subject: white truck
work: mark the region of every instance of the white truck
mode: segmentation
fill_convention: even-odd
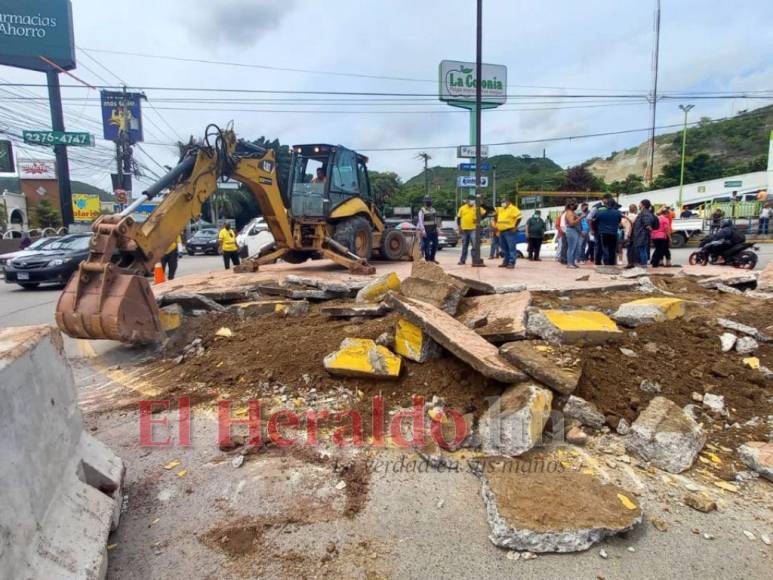
[[[699,239],[706,233],[704,229],[704,220],[701,218],[694,218],[682,218],[674,219],[672,223],[672,231],[671,240],[673,248],[680,248],[686,246],[689,240],[694,238]]]

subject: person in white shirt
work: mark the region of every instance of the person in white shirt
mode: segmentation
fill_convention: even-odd
[[[766,203],[762,208],[759,215],[759,221],[757,235],[768,235],[770,218],[773,211],[770,206],[770,203]]]

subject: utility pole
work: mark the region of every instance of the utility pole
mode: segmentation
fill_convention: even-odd
[[[475,150],[476,154],[475,179],[475,233],[471,255],[472,259],[471,263],[473,267],[481,267],[486,266],[481,257],[480,247],[481,237],[480,209],[481,159],[481,112],[482,88],[482,0],[477,1],[476,59],[476,91],[475,114],[476,122],[475,133]]]
[[[652,65],[653,81],[652,90],[651,117],[650,153],[649,168],[649,176],[648,183],[651,185],[654,180],[655,137],[657,96],[659,59],[659,45],[661,12],[661,4],[660,0],[656,0],[656,5],[654,21],[654,45]]]
[[[690,104],[688,105],[679,105],[679,107],[684,113],[684,122],[682,143],[681,158],[680,181],[678,203],[678,207],[681,212],[681,208],[683,201],[683,191],[684,177],[685,163],[686,143],[687,117],[689,112],[695,105]]]
[[[73,223],[74,219],[72,205],[72,197],[67,150],[65,145],[55,145],[54,150],[56,161],[56,172],[58,181],[60,208],[63,226],[67,227]],[[53,131],[65,131],[59,79],[59,74],[57,70],[52,69],[46,71]]]
[[[425,197],[430,197],[429,183],[428,164],[428,160],[432,158],[428,153],[422,152],[417,155],[417,158],[423,159],[424,165],[424,171],[425,193]]]
[[[492,190],[493,192],[493,207],[495,208],[497,207],[497,203],[496,178],[496,166],[492,166],[493,184]]]

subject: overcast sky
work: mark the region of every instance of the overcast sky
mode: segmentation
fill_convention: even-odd
[[[119,79],[144,90],[155,109],[144,105],[146,153],[161,164],[174,164],[177,154],[167,144],[190,135],[200,136],[208,123],[224,124],[233,119],[238,134],[245,138],[278,137],[282,143],[333,142],[368,152],[371,169],[396,171],[405,179],[421,170],[415,151],[381,152],[367,150],[388,147],[420,147],[467,144],[469,115],[424,96],[399,105],[377,102],[340,103],[345,97],[303,95],[173,92],[146,87],[374,92],[436,94],[438,64],[442,59],[475,60],[475,0],[283,0],[153,1],[73,0],[76,44],[115,74],[106,71],[79,50],[77,75],[93,85],[117,84]],[[549,138],[648,127],[650,111],[645,99],[571,100],[556,95],[647,93],[650,87],[654,0],[542,0],[484,0],[483,57],[486,62],[508,65],[509,102],[498,110],[483,113],[483,143]],[[763,0],[710,1],[702,0],[663,0],[659,84],[661,91],[760,91],[773,89],[773,3]],[[541,155],[544,146],[548,156],[564,166],[642,142],[646,132],[542,144],[497,146],[490,152]],[[66,102],[67,129],[99,132],[98,91],[65,88],[64,97],[93,97],[93,102]],[[89,164],[74,160],[75,176],[108,188],[112,144],[102,142],[93,152],[73,154]],[[693,116],[719,117],[767,104],[772,100],[696,100]],[[320,71],[309,73],[173,61],[103,53],[99,49]],[[681,122],[680,101],[664,100],[658,104],[658,126]],[[0,66],[0,79],[17,82],[44,82],[44,75]],[[9,104],[51,126],[45,101]],[[282,102],[206,103],[165,99],[286,99]],[[431,150],[432,165],[456,163],[454,150]],[[337,99],[336,103],[287,103],[287,98]],[[325,74],[330,72],[405,78],[396,80]],[[159,173],[159,167],[139,150],[139,161]],[[516,95],[542,95],[526,106]],[[0,115],[0,129],[8,119],[7,107]],[[29,89],[44,97],[45,89]]]

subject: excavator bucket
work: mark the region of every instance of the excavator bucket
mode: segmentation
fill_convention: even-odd
[[[83,262],[71,278],[59,299],[55,316],[59,328],[70,336],[85,339],[108,339],[135,344],[157,342],[163,335],[157,303],[145,277],[123,272],[112,264]]]

